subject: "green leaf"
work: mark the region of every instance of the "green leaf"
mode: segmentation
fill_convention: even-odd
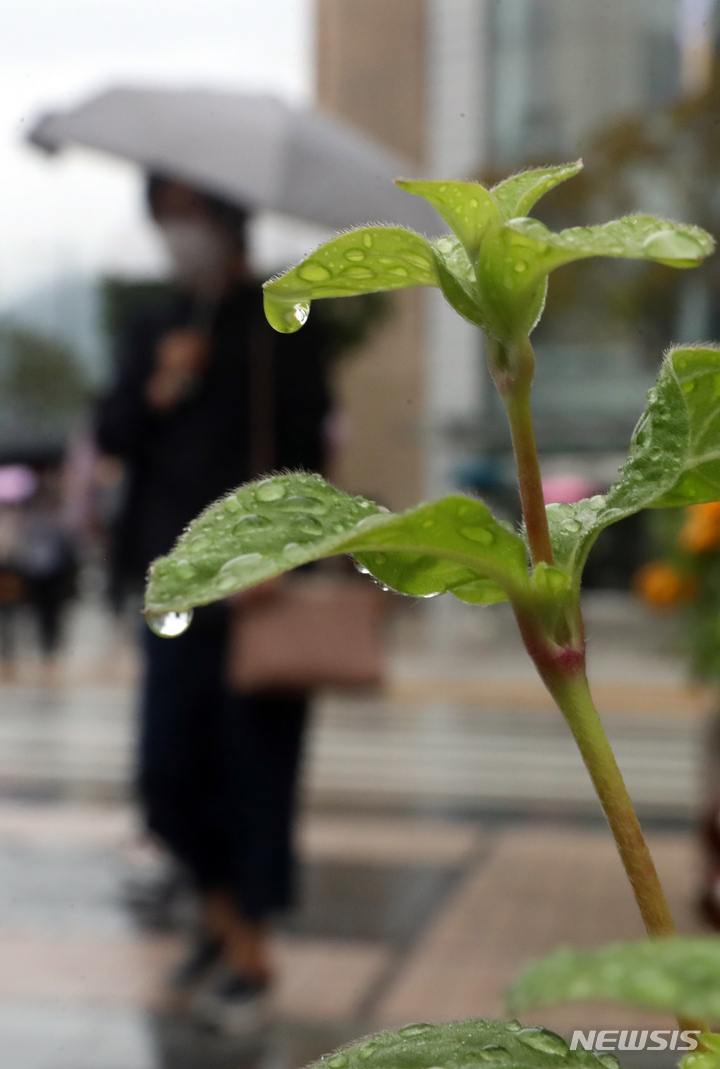
[[[687,1053],[680,1062],[681,1069],[720,1069],[720,1036],[714,1033],[702,1033],[697,1037],[702,1050]]]
[[[656,384],[649,392],[647,406],[633,433],[629,457],[618,480],[605,497],[599,496],[570,505],[550,505],[546,511],[557,562],[579,582],[580,573],[588,553],[599,532],[608,525],[647,507],[657,508],[688,505],[720,499],[720,349],[710,346],[673,348],[665,357]]]
[[[461,241],[455,237],[447,235],[432,242],[438,282],[446,300],[459,314],[475,325],[484,328],[485,324],[481,310],[475,270]]]
[[[299,264],[264,284],[265,313],[270,323],[279,332],[292,333],[305,323],[313,299],[353,295],[418,286],[438,286],[432,247],[424,237],[402,227],[374,226],[349,231],[322,245]]]
[[[221,599],[300,565],[332,555],[350,553],[381,582],[403,593],[424,597],[483,581],[486,595],[469,595],[482,602],[495,601],[528,585],[525,547],[520,537],[494,519],[483,503],[456,494],[398,515],[382,512],[372,502],[340,492],[316,476],[299,473],[279,475],[240,487],[211,506],[190,525],[169,555],[158,560],[152,565],[146,597],[146,612],[151,615],[188,611],[191,607]]]
[[[713,238],[699,227],[677,224],[643,215],[634,215],[593,227],[578,227],[554,233],[537,220],[530,218],[515,218],[503,226],[491,229],[482,244],[477,271],[478,290],[481,295],[482,312],[488,331],[506,344],[528,335],[536,324],[542,312],[548,274],[557,267],[570,262],[597,256],[651,260],[676,267],[693,267],[713,251]]]
[[[605,1000],[682,1016],[720,1020],[720,939],[713,937],[673,937],[635,942],[620,942],[590,950],[564,947],[531,964],[509,989],[505,1000],[513,1012],[567,1001],[590,1000]]]
[[[601,256],[651,260],[676,267],[694,267],[713,251],[714,242],[711,236],[699,227],[671,222],[647,215],[636,214],[595,226],[570,228],[555,234],[536,219],[526,218],[513,219],[506,226],[536,244],[537,263],[528,263],[528,270],[546,273],[560,265],[588,257]]]
[[[501,216],[504,221],[527,215],[536,202],[554,187],[579,173],[583,165],[582,160],[578,160],[573,163],[547,168],[525,171],[504,180],[492,188],[491,193],[499,208]]]
[[[462,243],[471,261],[475,262],[484,235],[491,224],[499,221],[500,217],[496,201],[486,188],[477,182],[396,180],[399,188],[419,196],[428,201],[439,213]]]
[[[422,1023],[411,1024],[397,1030],[376,1033],[326,1056],[314,1064],[313,1069],[436,1069],[466,1069],[470,1066],[491,1069],[612,1069],[620,1069],[615,1059],[607,1055],[597,1056],[582,1049],[571,1051],[567,1042],[551,1031],[537,1027],[524,1027],[517,1021],[472,1020],[436,1024]]]

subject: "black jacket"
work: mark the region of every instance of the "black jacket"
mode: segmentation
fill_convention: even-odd
[[[154,369],[156,346],[163,334],[190,322],[192,303],[184,296],[138,319],[125,336],[120,347],[115,384],[99,406],[96,423],[96,439],[102,452],[122,458],[128,469],[126,496],[116,524],[113,569],[116,581],[140,582],[154,557],[167,553],[188,522],[224,492],[261,473],[252,460],[262,454],[261,468],[322,471],[324,464],[323,421],[329,406],[321,332],[310,323],[295,335],[279,335],[264,321],[260,286],[242,286],[220,304],[214,317],[210,363],[192,396],[165,413],[155,412],[145,403],[144,388]],[[261,417],[258,404],[266,409]]]

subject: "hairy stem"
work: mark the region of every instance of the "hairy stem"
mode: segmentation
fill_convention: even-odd
[[[596,790],[617,845],[624,866],[630,881],[647,931],[650,936],[667,936],[676,932],[668,904],[636,814],[614,755],[593,702],[584,672],[578,672],[560,678],[552,688],[552,692],[570,727]]]
[[[535,364],[534,351],[527,337],[510,349],[500,346],[492,373],[500,392],[507,412],[511,433],[516,465],[522,511],[533,565],[542,562],[553,564],[553,554],[548,525],[530,403],[530,393]]]
[[[650,937],[662,937],[677,934],[667,900],[635,810],[593,701],[584,670],[558,674],[556,680],[545,678],[546,683],[567,720],[592,780],[616,843],[624,867],[631,884],[646,929]],[[700,1020],[678,1018],[680,1028],[709,1032],[709,1024]]]

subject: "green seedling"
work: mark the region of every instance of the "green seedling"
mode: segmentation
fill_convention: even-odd
[[[496,519],[481,501],[455,494],[396,515],[380,510],[373,502],[340,492],[315,475],[283,472],[243,486],[216,502],[191,524],[171,553],[153,564],[146,595],[147,622],[160,634],[178,634],[189,622],[192,608],[233,594],[307,562],[337,554],[352,554],[360,568],[391,589],[420,598],[445,593],[478,605],[509,601],[530,657],[570,726],[596,789],[650,937],[671,937],[676,930],[636,814],[592,700],[586,675],[585,640],[580,604],[581,573],[590,549],[602,528],[641,509],[693,504],[720,498],[720,350],[708,345],[677,348],[667,354],[631,442],[629,458],[610,492],[572,505],[544,505],[530,404],[535,359],[529,336],[542,313],[550,273],[561,266],[593,256],[645,259],[681,268],[696,266],[713,250],[712,238],[699,228],[640,215],[554,233],[526,214],[545,192],[579,172],[580,163],[517,174],[488,191],[478,183],[400,181],[400,187],[431,202],[453,232],[434,241],[399,227],[371,226],[343,233],[265,286],[265,310],[273,327],[287,333],[301,328],[315,299],[434,285],[458,313],[484,331],[489,370],[508,412],[524,523],[518,531]],[[469,1022],[463,1025],[419,1026],[381,1035],[323,1061],[331,1069],[355,1065],[439,1067],[473,1064],[540,1066],[597,1060],[593,1054],[570,1052],[562,1039],[542,1030],[494,1022]],[[653,971],[661,987],[662,965],[655,960],[644,963],[646,980]],[[689,1002],[680,996],[665,1007],[685,1016]],[[682,1017],[682,1025],[707,1031],[705,1024]],[[610,1056],[598,1056],[607,1069]]]

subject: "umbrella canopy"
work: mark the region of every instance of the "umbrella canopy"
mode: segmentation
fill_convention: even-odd
[[[200,89],[116,88],[107,90],[74,108],[43,115],[27,135],[31,142],[51,153],[73,144],[97,149],[136,162],[147,170],[168,175],[252,209],[271,210],[335,228],[382,222],[405,225],[432,235],[447,229],[428,204],[393,187],[392,180],[415,170],[407,162],[332,117],[290,107],[273,97]]]

